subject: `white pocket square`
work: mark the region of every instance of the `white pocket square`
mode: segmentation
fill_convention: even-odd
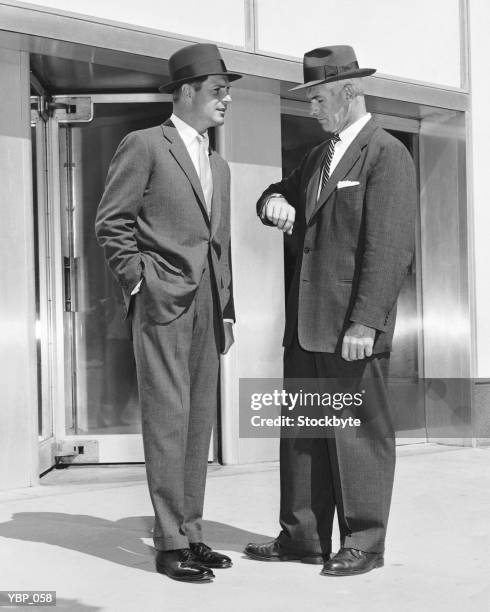
[[[344,181],[339,181],[337,184],[337,189],[340,189],[348,187],[356,186],[360,184],[359,181],[351,181],[348,180]]]

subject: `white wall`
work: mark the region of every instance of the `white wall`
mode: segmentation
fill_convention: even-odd
[[[333,44],[351,44],[356,50],[361,65],[377,68],[379,73],[409,80],[425,81],[444,86],[461,87],[460,52],[461,43],[460,26],[460,0],[301,0],[256,0],[257,46],[261,52],[302,58],[304,52],[316,47]],[[245,0],[140,0],[136,2],[115,0],[31,0],[26,6],[36,5],[54,13],[75,14],[98,21],[105,20],[169,33],[183,39],[187,37],[214,41],[227,45],[245,47]]]
[[[34,249],[29,96],[29,67],[27,54],[0,49],[0,80],[5,86],[0,88],[0,202],[1,209],[0,244],[2,264],[0,302],[0,341],[1,353],[0,388],[0,490],[29,486],[37,482],[37,407],[35,318]]]
[[[238,46],[245,46],[245,23],[244,2],[240,0],[139,0],[135,1],[125,0],[79,0],[75,1],[63,0],[31,0],[29,4],[54,9],[58,12],[80,14],[117,22],[178,34],[180,38],[188,37],[206,39]]]
[[[470,154],[470,173],[472,168],[474,235],[476,319],[477,368],[477,377],[490,378],[490,272],[489,268],[490,256],[490,194],[489,179],[490,115],[489,111],[490,89],[490,81],[488,73],[490,8],[489,0],[469,0],[470,28],[470,51],[471,65],[470,76],[472,96],[471,113]]]
[[[459,0],[301,0],[258,0],[258,48],[263,51],[302,58],[305,52],[317,47],[336,44],[349,44],[354,47],[361,66],[377,68],[380,73],[412,80],[426,81],[456,87],[460,87],[460,19]]]
[[[228,112],[220,151],[230,164],[232,183],[231,201],[232,211],[231,223],[234,289],[237,322],[235,328],[236,344],[224,358],[222,416],[224,439],[223,458],[225,463],[245,463],[278,460],[278,439],[239,438],[239,382],[241,378],[282,378],[282,338],[284,326],[283,232],[263,226],[256,215],[256,201],[264,189],[282,177],[281,149],[280,98],[278,94],[232,88],[233,102]]]

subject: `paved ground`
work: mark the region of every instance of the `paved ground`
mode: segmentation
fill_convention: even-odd
[[[327,610],[389,612],[490,611],[490,450],[418,445],[400,448],[385,568],[354,578],[319,577],[320,567],[294,563],[261,563],[246,559],[241,552],[245,542],[269,539],[277,533],[278,493],[278,464],[210,468],[205,511],[207,542],[233,557],[234,568],[218,571],[215,583],[191,585],[175,582],[155,573],[151,543],[151,509],[142,466],[78,467],[50,472],[39,487],[0,494],[0,589],[56,590],[59,610],[132,612],[175,611],[285,611]]]

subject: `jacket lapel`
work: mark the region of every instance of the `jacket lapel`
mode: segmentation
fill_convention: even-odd
[[[168,119],[162,126],[163,136],[170,142],[169,150],[172,155],[180,166],[190,182],[196,195],[197,201],[204,214],[206,220],[209,226],[209,217],[208,215],[201,183],[193,163],[183,142],[172,122]]]
[[[326,203],[336,188],[337,184],[340,180],[344,179],[359,158],[363,149],[369,140],[373,131],[376,129],[376,125],[371,118],[363,128],[347,149],[338,163],[324,188],[321,192],[317,202],[316,199],[316,189],[313,194],[309,194],[312,199],[307,201],[314,204],[311,208],[311,214],[307,219],[308,224],[313,217]],[[318,182],[312,174],[311,182],[318,187]]]

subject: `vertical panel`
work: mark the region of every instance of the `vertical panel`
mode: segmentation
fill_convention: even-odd
[[[426,396],[427,427],[429,438],[467,444],[471,417],[470,353],[471,345],[471,325],[469,303],[465,137],[465,123],[463,113],[441,111],[422,121],[420,137],[421,197],[422,287],[423,302],[425,377],[432,380]],[[454,383],[439,379],[460,379]]]
[[[422,268],[425,359],[425,376],[430,377],[470,377],[469,365],[470,325],[468,299],[466,217],[465,136],[464,117],[462,113],[442,112],[422,120],[420,136]]]
[[[490,318],[489,314],[490,298],[490,276],[489,272],[490,252],[490,241],[488,237],[490,225],[489,188],[489,169],[490,115],[488,111],[488,101],[490,97],[490,81],[486,64],[488,60],[488,25],[490,21],[490,3],[486,0],[467,0],[469,5],[469,38],[471,62],[469,78],[472,92],[471,103],[471,120],[468,127],[469,141],[469,159],[468,167],[470,180],[469,191],[472,206],[470,207],[471,235],[473,239],[474,255],[473,281],[474,285],[474,309],[475,317],[473,331],[475,354],[474,375],[479,378],[474,390],[473,423],[473,434],[477,445],[490,445]]]
[[[0,198],[2,209],[2,222],[0,226],[0,244],[2,260],[2,290],[0,294],[0,335],[2,342],[2,366],[0,370],[0,387],[2,391],[0,417],[0,488],[31,486],[37,479],[37,395],[36,370],[34,244],[29,95],[29,69],[27,54],[2,50],[0,56],[0,80],[5,85],[0,90]]]
[[[34,203],[33,207],[35,230],[36,292],[36,327],[38,374],[38,409],[39,421],[38,426],[40,439],[46,443],[41,446],[40,472],[42,472],[51,467],[51,446],[54,440],[53,405],[53,371],[52,352],[51,348],[53,339],[52,280],[52,267],[53,261],[51,257],[52,237],[49,209],[47,137],[47,126],[39,115],[35,124],[31,131],[32,137],[33,173],[34,190],[33,195]]]
[[[475,254],[476,333],[478,371],[476,376],[490,378],[490,318],[489,314],[490,296],[490,276],[488,266],[490,259],[490,242],[488,238],[490,225],[489,186],[489,166],[490,118],[488,103],[490,96],[490,80],[488,76],[488,69],[484,67],[488,61],[488,25],[490,21],[490,3],[486,0],[471,0],[469,4],[471,57],[471,71],[470,75],[472,91],[471,105],[470,144],[470,161],[472,173],[473,217],[473,226]]]
[[[273,460],[278,459],[278,440],[258,439],[238,439],[238,391],[240,378],[282,378],[282,337],[284,325],[284,293],[282,232],[263,226],[256,216],[255,203],[261,192],[272,182],[279,180],[281,175],[280,97],[275,94],[247,91],[233,88],[233,102],[220,138],[220,151],[230,164],[232,176],[232,253],[237,323],[235,327],[236,344],[222,360],[222,405],[223,463],[230,463]]]

